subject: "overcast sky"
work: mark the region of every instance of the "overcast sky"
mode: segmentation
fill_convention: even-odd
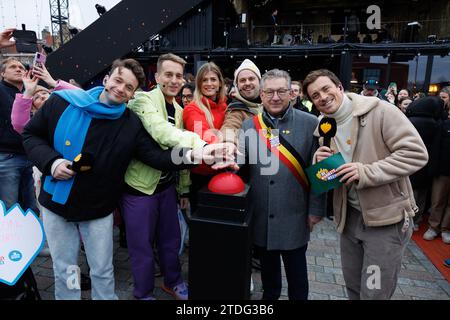
[[[21,24],[25,22],[27,30],[35,30],[40,38],[40,31],[47,26],[51,29],[50,11],[49,0],[0,0],[0,25],[1,29],[11,27],[15,27],[21,30]],[[70,25],[83,29],[97,19],[99,16],[95,8],[95,4],[101,4],[108,10],[115,6],[121,0],[69,0],[69,21]]]

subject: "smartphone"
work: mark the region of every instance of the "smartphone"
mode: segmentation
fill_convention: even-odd
[[[43,53],[36,52],[33,61],[33,69],[35,66],[42,67],[44,64],[45,66],[46,59],[46,55],[42,54]]]

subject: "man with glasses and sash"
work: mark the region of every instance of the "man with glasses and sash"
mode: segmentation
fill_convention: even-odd
[[[239,143],[241,151],[249,168],[251,203],[253,211],[253,242],[260,252],[261,266],[261,275],[263,287],[263,300],[275,300],[280,297],[282,284],[280,255],[283,260],[288,284],[288,295],[290,300],[306,300],[308,296],[308,283],[306,257],[307,246],[313,226],[320,221],[325,214],[326,202],[325,196],[316,196],[310,192],[308,180],[304,171],[306,167],[310,165],[315,151],[318,147],[318,140],[312,135],[318,123],[316,116],[293,109],[289,102],[292,98],[291,79],[288,73],[282,70],[274,69],[264,74],[261,80],[260,96],[264,109],[263,113],[244,121]]]

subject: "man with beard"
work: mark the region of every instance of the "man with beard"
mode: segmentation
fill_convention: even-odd
[[[245,59],[237,69],[234,74],[234,85],[236,89],[233,101],[228,106],[225,116],[224,122],[221,128],[221,132],[223,135],[223,141],[237,144],[238,132],[242,125],[242,122],[247,119],[262,112],[262,107],[261,100],[259,95],[261,75],[260,71],[256,65],[249,59]]]

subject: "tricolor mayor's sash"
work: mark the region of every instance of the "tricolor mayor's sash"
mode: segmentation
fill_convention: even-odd
[[[261,138],[266,144],[267,148],[280,159],[283,164],[288,168],[297,180],[306,191],[309,191],[310,186],[309,181],[304,171],[305,163],[300,155],[289,143],[289,142],[280,135],[277,136],[272,133],[273,127],[264,123],[263,113],[253,117],[253,119],[256,129]]]

